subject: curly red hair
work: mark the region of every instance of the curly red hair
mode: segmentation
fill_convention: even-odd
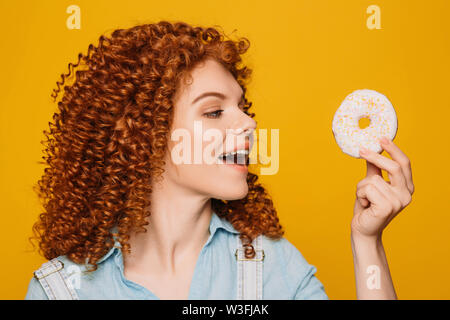
[[[87,55],[80,53],[76,64],[68,63],[69,73],[60,75],[62,80],[52,94],[55,102],[62,85],[73,75],[75,68],[80,66],[73,84],[64,86],[64,94],[53,117],[54,122],[49,122],[50,131],[44,130],[45,162],[49,166],[35,187],[38,197],[43,200],[44,210],[33,227],[34,239],[38,240],[40,253],[48,260],[64,254],[75,263],[91,264],[93,270],[97,269],[96,262],[112,248],[116,236],[124,251],[130,253],[129,236],[131,231],[143,232],[147,224],[146,217],[150,216],[148,195],[152,192],[150,181],[161,176],[173,111],[172,99],[182,79],[199,62],[207,58],[214,58],[231,72],[244,91],[252,70],[245,66],[239,68],[242,54],[246,52],[250,44],[247,38],[241,38],[236,41],[228,39],[215,28],[194,27],[184,22],[161,21],[154,24],[146,24],[113,31],[110,37],[100,36],[98,46],[89,45]],[[245,198],[232,201],[212,199],[212,209],[222,218],[228,220],[240,234],[244,243],[246,257],[252,258],[255,254],[251,241],[261,233],[273,239],[280,239],[284,233],[272,201],[263,186],[259,185],[257,174],[248,173],[249,192]],[[245,112],[253,118],[255,114],[248,111],[252,104],[245,98]],[[117,233],[111,232],[112,226],[117,226]]]

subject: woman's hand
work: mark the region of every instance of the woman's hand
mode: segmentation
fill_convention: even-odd
[[[354,216],[351,224],[352,236],[370,239],[379,239],[384,229],[394,217],[406,207],[411,201],[414,190],[410,160],[393,142],[387,139],[385,143],[381,138],[381,145],[389,154],[392,158],[392,160],[375,152],[368,150],[368,153],[359,153],[366,160],[367,170],[366,177],[357,184],[355,205],[354,206]],[[381,169],[387,170],[390,181],[384,181],[382,174]]]
[[[410,203],[414,189],[410,162],[407,156],[390,140],[384,142],[380,140],[382,146],[391,156],[392,160],[375,152],[360,153],[362,157],[366,159],[367,169],[366,177],[357,184],[356,196],[353,219],[351,225],[351,240],[355,272],[356,290],[358,299],[397,299],[387,260],[381,239],[382,232],[392,219]],[[390,181],[385,181],[382,176],[382,169],[387,170]]]

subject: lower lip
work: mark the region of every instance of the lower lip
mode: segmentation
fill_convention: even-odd
[[[227,166],[234,168],[236,170],[243,172],[248,172],[248,167],[246,165],[230,164],[224,164]]]

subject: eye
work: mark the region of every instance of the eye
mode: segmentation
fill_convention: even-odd
[[[203,114],[207,117],[210,118],[219,118],[221,114],[224,111],[222,110],[218,110],[211,112]]]

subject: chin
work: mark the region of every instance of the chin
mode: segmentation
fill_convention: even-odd
[[[241,185],[235,185],[227,187],[223,186],[222,185],[221,190],[216,190],[217,195],[216,193],[213,197],[217,199],[226,200],[237,200],[242,199],[246,197],[248,193],[248,187],[247,183],[245,183]]]

